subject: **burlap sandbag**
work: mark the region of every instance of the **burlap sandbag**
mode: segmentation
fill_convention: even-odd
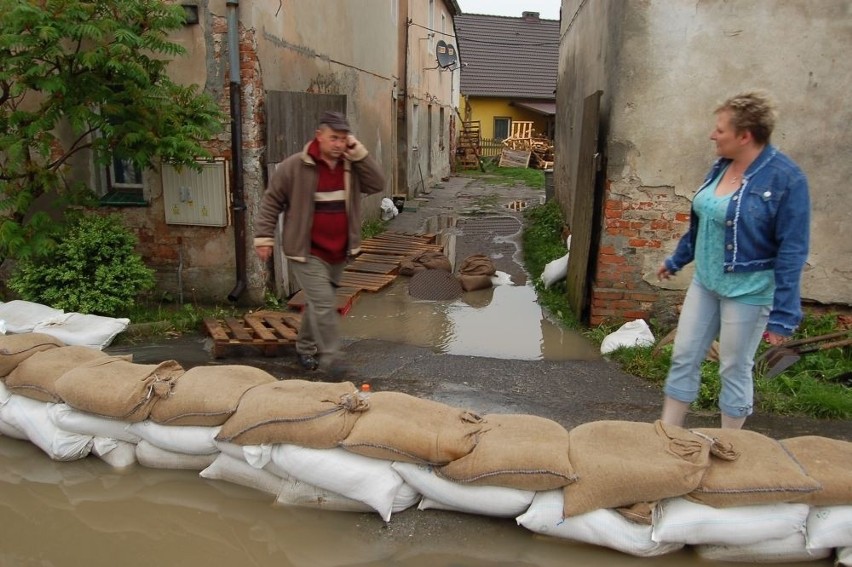
[[[170,394],[156,403],[151,410],[150,419],[155,422],[166,425],[220,426],[235,412],[243,395],[252,387],[277,381],[274,376],[261,369],[245,365],[222,365],[220,366],[200,366],[189,369],[176,380]]]
[[[491,276],[481,275],[466,275],[462,274],[457,277],[463,290],[467,292],[471,291],[475,291],[483,289],[487,289],[493,287]]]
[[[21,333],[23,334],[0,335],[0,378],[6,376],[22,362],[37,352],[60,347],[65,345],[62,341],[46,334],[38,333]]]
[[[815,506],[827,506],[852,505],[852,443],[819,436],[801,436],[780,441],[802,466],[807,474],[821,484],[821,490],[806,494],[803,498],[795,501]]]
[[[533,491],[542,491],[560,488],[576,480],[576,475],[569,460],[569,434],[559,423],[545,418],[529,415],[490,414],[484,418],[484,424],[476,446],[469,454],[435,470],[438,475],[456,482],[473,485],[489,485]]]
[[[689,500],[719,508],[789,502],[796,502],[821,488],[819,483],[808,475],[793,455],[778,441],[753,431],[715,428],[700,428],[692,431],[716,440],[710,465],[699,485],[685,497]],[[718,455],[716,446],[726,447],[738,456],[732,459],[726,454]]]
[[[410,276],[420,271],[428,269],[439,269],[448,272],[452,272],[452,266],[449,260],[443,253],[436,251],[427,251],[401,261],[399,271],[400,275]]]
[[[355,453],[375,458],[419,464],[443,465],[469,454],[476,445],[477,438],[482,428],[482,418],[476,414],[440,403],[397,392],[374,392],[369,399],[369,409],[358,421],[340,446]]]
[[[138,422],[147,419],[154,404],[159,400],[168,395],[175,380],[185,372],[177,361],[168,360],[158,364],[138,364],[116,357],[108,357],[86,363],[63,374],[56,382],[56,390],[66,404],[77,410],[104,417],[108,417],[130,422]]]
[[[41,401],[58,403],[63,401],[57,392],[56,382],[65,373],[88,362],[109,357],[105,352],[89,347],[72,345],[53,348],[37,352],[19,364],[6,378],[6,385],[11,392]]]
[[[367,407],[352,382],[334,383],[312,382],[304,380],[288,380],[259,385],[248,390],[243,396],[235,412],[222,426],[216,440],[243,445],[276,444],[284,443],[319,449],[334,448],[349,433]]]
[[[616,508],[685,495],[697,487],[709,464],[710,441],[679,427],[666,425],[658,420],[654,423],[619,421],[598,421],[586,423],[571,429],[569,433],[569,458],[578,476],[577,481],[564,487],[564,514],[567,518],[603,508]]]
[[[482,254],[468,256],[459,267],[458,274],[472,276],[476,275],[493,276],[496,272],[496,268],[490,257]]]

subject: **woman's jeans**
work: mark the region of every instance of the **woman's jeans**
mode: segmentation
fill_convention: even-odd
[[[665,395],[682,402],[691,403],[698,397],[701,377],[700,368],[713,341],[719,336],[719,371],[721,379],[720,410],[726,415],[737,418],[751,415],[753,406],[753,374],[754,356],[759,345],[768,319],[770,307],[746,304],[720,296],[708,290],[694,280],[688,290],[678,324],[671,364],[664,388]]]

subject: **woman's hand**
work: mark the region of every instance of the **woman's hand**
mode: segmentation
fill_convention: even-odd
[[[767,331],[763,335],[763,340],[772,346],[778,346],[786,342],[787,338],[781,335]]]
[[[671,271],[666,267],[665,263],[662,263],[657,271],[657,276],[659,281],[670,279],[673,275]]]

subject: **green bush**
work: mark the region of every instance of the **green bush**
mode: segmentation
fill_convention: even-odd
[[[68,228],[56,247],[45,256],[20,259],[8,285],[24,299],[71,312],[96,314],[112,316],[117,312],[132,305],[140,293],[154,286],[154,272],[145,266],[140,256],[135,252],[136,238],[122,225],[120,217],[85,214],[70,219]]]

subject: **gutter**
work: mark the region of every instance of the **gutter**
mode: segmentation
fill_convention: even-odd
[[[227,0],[228,42],[230,77],[230,89],[231,141],[232,159],[231,170],[232,206],[234,225],[236,264],[236,285],[226,298],[235,303],[247,288],[246,233],[246,208],[244,197],[242,147],[241,87],[238,18],[239,14],[239,0]]]

